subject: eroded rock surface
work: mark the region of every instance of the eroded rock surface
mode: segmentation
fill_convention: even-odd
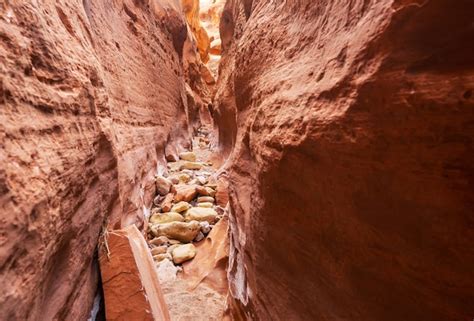
[[[116,230],[107,232],[101,241],[100,256],[100,266],[105,299],[106,315],[107,320],[139,320],[162,321],[170,321],[169,312],[162,293],[157,273],[153,260],[143,236],[135,226],[131,225],[122,230]]]
[[[252,320],[469,320],[474,313],[474,253],[473,249],[474,171],[474,55],[473,2],[440,0],[414,1],[264,1],[228,0],[221,21],[222,58],[214,114],[218,127],[222,153],[233,151],[229,159],[231,248],[229,275],[236,317],[246,316]]]
[[[179,3],[173,0],[138,1],[124,0],[110,2],[85,0],[81,1],[0,1],[0,177],[0,284],[0,320],[86,320],[89,316],[98,281],[98,274],[93,255],[101,227],[105,223],[117,228],[135,223],[140,227],[143,223],[143,205],[149,204],[155,191],[153,179],[158,163],[164,161],[165,145],[170,155],[179,147],[190,147],[189,129],[197,119],[188,120],[189,115],[195,114],[186,97],[184,72],[181,61],[187,28]]]

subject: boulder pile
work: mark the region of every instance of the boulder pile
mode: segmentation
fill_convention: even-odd
[[[216,204],[215,198],[218,186],[211,163],[201,161],[194,151],[185,151],[179,154],[179,160],[175,162],[169,162],[167,166],[167,172],[157,175],[155,179],[157,195],[156,194],[148,221],[148,243],[153,257],[158,267],[162,261],[168,266],[170,261],[175,265],[179,265],[194,258],[197,250],[194,243],[204,240],[217,222],[221,219],[224,212],[224,208]],[[199,131],[195,141],[196,149],[208,148],[207,132]]]

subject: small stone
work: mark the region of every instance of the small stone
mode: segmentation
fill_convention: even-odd
[[[200,231],[194,240],[195,242],[199,242],[205,238],[205,235],[201,232]]]
[[[175,176],[170,176],[168,179],[174,184],[179,184],[180,180],[179,181],[179,177]]]
[[[192,207],[191,206],[189,203],[182,201],[174,205],[171,209],[172,212],[175,212],[180,213],[185,211]]]
[[[207,179],[203,176],[197,176],[196,179],[199,183],[201,185],[205,185],[207,183]]]
[[[176,222],[174,221],[180,222],[184,221],[184,219],[182,215],[178,213],[174,212],[168,212],[166,213],[157,213],[151,216],[149,221],[153,224],[160,224],[172,222]]]
[[[196,186],[196,190],[199,195],[209,196],[207,194],[207,191],[204,186]]]
[[[207,186],[205,187],[207,192],[208,192],[209,196],[214,197],[216,194],[216,190],[210,187]]]
[[[189,175],[185,173],[181,173],[179,176],[178,182],[187,183],[191,180],[191,179],[190,175]]]
[[[214,176],[210,176],[212,177],[209,177],[209,181],[208,182],[205,186],[215,189],[216,189],[218,185],[215,177]]]
[[[176,274],[178,273],[179,269],[174,265],[172,261],[168,259],[165,259],[161,261],[156,263],[157,272],[160,282],[164,283],[169,282],[175,281],[176,279]]]
[[[190,177],[194,177],[194,171],[188,169],[185,169],[181,170],[181,173],[189,175]]]
[[[209,196],[200,196],[202,197],[198,197],[197,200],[198,203],[207,202],[215,203],[214,202],[214,198]]]
[[[165,155],[165,157],[166,161],[171,162],[175,162],[179,159],[175,156],[177,155],[172,154],[169,154]]]
[[[197,185],[200,183],[196,180],[198,179],[192,179],[192,180],[188,182],[188,184],[193,185]]]
[[[159,236],[150,241],[149,244],[155,245],[158,246],[167,245],[171,242],[170,241],[166,236]]]
[[[180,170],[184,169],[195,170],[200,170],[203,166],[203,164],[198,162],[192,162],[186,161],[180,166]]]
[[[195,257],[196,253],[196,249],[194,245],[192,244],[184,244],[186,245],[181,245],[172,250],[172,255],[173,261],[175,264],[179,264],[192,259]]]
[[[172,256],[168,253],[166,253],[162,254],[154,255],[153,258],[156,262],[159,262],[165,259],[167,259],[172,260]]]
[[[184,201],[189,202],[193,200],[196,196],[197,194],[195,185],[187,185],[181,184],[179,185],[174,185],[176,192],[176,194],[174,198],[176,202]]]
[[[186,161],[195,162],[196,160],[196,156],[194,152],[183,152],[179,154],[179,158]]]
[[[151,254],[154,256],[155,255],[163,254],[167,252],[167,246],[163,246],[165,245],[157,247],[156,247],[151,250]]]
[[[171,186],[172,186],[172,182],[166,178],[162,176],[157,176],[155,180],[157,190],[158,194],[163,195],[163,196],[169,193]]]
[[[174,244],[169,247],[168,247],[166,252],[170,254],[171,254],[174,249],[179,246],[183,244],[179,243],[175,243],[177,244]]]
[[[211,231],[211,228],[209,222],[205,221],[201,222],[200,223],[201,232],[206,235]]]
[[[181,242],[179,240],[171,239],[169,240],[170,244],[171,245],[180,244]]]
[[[195,221],[187,222],[183,222],[176,221],[162,224],[151,225],[150,229],[154,236],[165,236],[171,239],[179,240],[184,243],[190,242],[196,237],[200,230],[199,222]]]
[[[172,193],[168,193],[165,197],[161,203],[161,208],[162,212],[168,212],[170,211],[173,204],[174,194]]]
[[[213,203],[207,202],[202,202],[204,203],[199,203],[198,202],[197,207],[208,208],[213,208],[214,204],[213,206]]]
[[[209,187],[205,186],[198,186],[197,185],[196,190],[199,195],[205,196],[209,196],[214,197],[214,196],[216,193],[217,192],[213,189]]]
[[[162,196],[159,195],[157,196],[153,199],[153,204],[156,206],[160,206],[161,201],[162,197]]]
[[[217,188],[217,184],[212,183],[208,183],[204,186],[209,187],[215,190]]]
[[[184,216],[186,221],[206,221],[210,223],[214,223],[218,214],[217,213],[214,209],[210,208],[197,207],[193,207],[186,212]]]

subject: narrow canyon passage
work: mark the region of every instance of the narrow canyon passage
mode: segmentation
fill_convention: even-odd
[[[209,129],[201,126],[193,140],[192,151],[184,151],[179,154],[179,159],[169,159],[166,167],[159,168],[155,181],[157,194],[153,201],[150,214],[146,216],[146,245],[140,253],[134,252],[133,257],[128,254],[133,248],[122,244],[136,242],[144,244],[142,236],[138,233],[106,231],[100,243],[100,263],[105,299],[105,311],[108,319],[138,319],[146,317],[136,312],[147,305],[137,292],[141,286],[146,289],[142,292],[149,298],[149,283],[147,275],[157,273],[159,281],[158,297],[162,296],[158,310],[168,310],[170,320],[182,321],[189,320],[220,320],[224,319],[228,290],[226,271],[229,253],[228,230],[228,201],[227,186],[218,176],[215,170],[219,168],[219,162],[210,162],[220,157],[214,157],[209,148]],[[140,280],[129,276],[135,273],[140,275]],[[138,267],[137,271],[126,266]],[[152,303],[149,310],[153,310]],[[116,233],[120,235],[109,236]],[[122,258],[118,260],[113,257]]]
[[[315,320],[412,321],[472,320],[474,314],[474,3],[470,0],[270,0],[54,0],[30,1],[0,0],[0,320],[254,320],[311,321]]]

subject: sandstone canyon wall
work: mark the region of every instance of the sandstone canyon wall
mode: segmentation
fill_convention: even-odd
[[[177,147],[189,145],[193,123],[188,121],[188,116],[197,112],[188,106],[182,58],[187,29],[179,0],[51,1],[7,1],[0,2],[0,160],[2,164],[0,171],[0,320],[84,320],[88,318],[97,286],[97,269],[93,259],[98,236],[103,225],[117,228],[135,223],[142,225],[143,209],[154,192],[153,176],[165,156],[165,145],[169,154],[176,153]]]
[[[474,47],[473,2],[465,0],[388,1],[292,0],[288,1],[228,0],[221,19],[222,56],[214,111],[222,152],[231,153],[227,169],[231,195],[231,251],[229,275],[234,302],[234,316],[255,320],[470,320],[474,314],[474,144]]]

